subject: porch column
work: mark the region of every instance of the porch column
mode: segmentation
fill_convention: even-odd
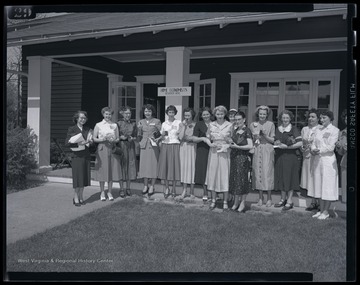
[[[48,58],[39,56],[31,56],[26,58],[29,62],[28,79],[28,98],[27,119],[27,123],[34,131],[38,138],[37,160],[38,166],[37,173],[45,172],[52,169],[50,165],[50,136],[51,114],[51,90],[52,60]]]
[[[107,75],[108,79],[108,106],[112,108],[115,111],[113,116],[112,119],[112,120],[116,122],[118,119],[118,101],[117,103],[118,97],[118,89],[114,89],[113,87],[113,83],[118,82],[122,82],[123,76],[121,75],[111,74],[109,74]]]
[[[190,60],[191,50],[187,48],[183,47],[173,47],[169,48],[165,48],[164,50],[166,53],[166,87],[179,87],[188,86],[189,84]],[[178,112],[176,116],[176,119],[182,120],[182,113],[184,108],[188,106],[189,97],[185,96],[166,96],[165,103],[165,107],[173,105],[177,108]]]

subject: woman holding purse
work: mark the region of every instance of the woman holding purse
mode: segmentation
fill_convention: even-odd
[[[75,125],[70,127],[67,132],[67,136],[65,142],[65,146],[70,147],[72,151],[72,174],[74,193],[73,204],[76,206],[86,205],[84,201],[83,196],[84,187],[91,185],[91,175],[90,164],[91,158],[89,148],[89,144],[92,143],[92,138],[91,129],[87,126],[83,125],[87,122],[88,117],[86,111],[79,111],[74,114],[73,119]],[[71,141],[80,141],[75,143],[71,143]]]

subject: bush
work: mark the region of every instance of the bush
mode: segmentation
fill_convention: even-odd
[[[50,163],[52,164],[56,164],[61,163],[65,156],[60,150],[54,142],[51,142],[50,147]]]
[[[21,187],[26,184],[26,175],[30,173],[31,169],[37,168],[36,154],[37,144],[37,137],[31,128],[28,127],[24,129],[19,127],[14,129],[8,130],[7,135],[7,149],[6,158],[7,164],[6,171],[7,185],[13,187]]]

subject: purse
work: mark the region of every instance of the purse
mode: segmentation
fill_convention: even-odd
[[[112,153],[116,155],[121,155],[119,156],[123,155],[123,151],[121,147],[118,147],[115,143],[112,148]]]

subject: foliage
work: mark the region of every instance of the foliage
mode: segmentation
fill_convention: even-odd
[[[50,147],[50,163],[53,164],[61,163],[65,156],[64,155],[56,145],[54,142],[51,142]]]
[[[21,187],[26,184],[26,175],[30,173],[31,169],[36,168],[37,164],[36,157],[37,141],[37,137],[31,128],[28,127],[24,129],[17,126],[16,128],[8,130],[7,133],[6,172],[7,184],[12,187]]]

